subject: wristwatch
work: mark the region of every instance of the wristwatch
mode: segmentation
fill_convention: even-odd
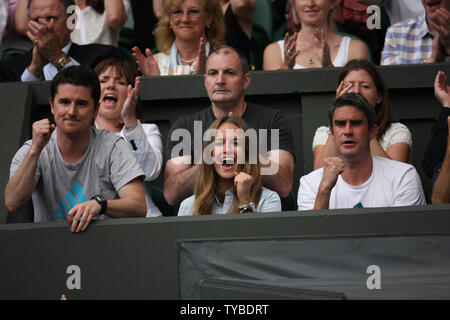
[[[100,204],[101,208],[101,212],[100,210],[99,214],[104,214],[107,208],[107,200],[104,196],[100,195],[94,195],[91,199],[91,200],[93,199],[97,201]]]
[[[239,206],[240,213],[253,212],[255,212],[255,206],[254,202],[249,202],[247,205]]]
[[[65,55],[59,59],[56,65],[56,67],[58,70],[58,71],[64,68],[71,60],[71,58]]]

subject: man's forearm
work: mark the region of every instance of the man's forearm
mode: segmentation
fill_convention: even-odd
[[[164,187],[164,196],[166,200],[170,205],[174,205],[179,203],[186,198],[193,194],[193,190],[194,180],[198,169],[198,165],[192,165],[186,169],[175,173],[171,173],[165,172]]]
[[[281,198],[286,198],[289,194],[292,189],[293,185],[293,173],[287,168],[283,168],[280,166],[276,174],[268,175],[262,175],[262,184],[267,188],[278,193]]]
[[[5,188],[5,205],[10,212],[16,212],[21,209],[24,204],[30,199],[35,186],[35,176],[40,154],[39,152],[35,152],[30,149],[18,169],[8,182]]]
[[[322,189],[319,185],[319,189],[316,198],[315,204],[313,209],[316,210],[329,209],[329,204],[331,193],[331,191],[326,190]]]
[[[129,197],[121,199],[107,199],[107,208],[106,213],[107,215],[115,218],[138,217],[145,217],[147,209],[146,205],[145,198],[133,197]]]

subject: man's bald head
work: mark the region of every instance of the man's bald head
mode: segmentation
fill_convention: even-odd
[[[240,64],[242,68],[243,75],[247,74],[249,71],[249,64],[246,57],[243,54],[240,50],[229,46],[221,46],[210,54],[206,62],[206,70],[208,67],[208,62],[211,57],[215,55],[231,55],[235,54],[238,58],[240,62]]]

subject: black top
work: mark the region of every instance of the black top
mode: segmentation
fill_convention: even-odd
[[[194,143],[196,143],[201,147],[203,138],[203,134],[216,119],[211,106],[190,115],[180,117],[173,125],[167,137],[165,149],[165,160],[181,156],[186,155],[185,151],[189,151],[193,160],[196,155],[195,163],[200,163],[202,154],[194,155]],[[267,151],[279,149],[289,151],[295,158],[295,148],[293,135],[286,118],[284,114],[280,111],[268,108],[251,103],[247,103],[247,107],[241,118],[247,122],[249,127],[257,130],[262,129],[267,129]],[[180,150],[181,145],[175,149],[175,153],[172,158],[172,149],[185,140],[177,135],[181,131],[175,132],[173,140],[171,139],[172,133],[177,129],[187,129],[191,137],[190,150]],[[271,142],[271,134],[275,133],[270,130],[279,129],[279,135],[278,148],[273,149]],[[201,121],[196,125],[201,125],[201,138],[199,127],[197,130],[198,132],[194,136],[194,121]],[[257,131],[259,137],[261,136],[260,131]]]
[[[425,173],[431,178],[433,178],[433,185],[436,178],[440,168],[445,155],[447,143],[448,135],[448,128],[447,117],[450,116],[450,108],[442,107],[441,106],[438,122],[436,125],[431,128],[430,138],[427,146],[425,152],[424,158],[422,163],[422,167]]]

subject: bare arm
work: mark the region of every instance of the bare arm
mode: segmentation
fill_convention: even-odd
[[[15,14],[15,28],[17,32],[23,35],[26,33],[29,20],[28,13],[28,4],[29,0],[18,0],[16,9]]]
[[[163,4],[163,0],[152,0],[153,2],[153,11],[155,16],[158,20],[162,17],[164,10]]]
[[[268,152],[269,161],[262,160],[261,165],[262,181],[264,186],[272,190],[277,192],[282,198],[286,198],[289,194],[293,186],[294,163],[294,159],[292,154],[285,150],[273,150]]]
[[[106,214],[112,217],[120,218],[121,217],[145,217],[147,210],[143,186],[141,181],[139,178],[135,178],[120,189],[118,192],[120,198],[108,200]]]
[[[437,204],[450,203],[450,140],[447,136],[447,145],[446,152],[438,178],[437,178],[433,187],[432,198],[432,203]],[[447,120],[450,129],[450,117],[448,117]]]
[[[19,211],[27,201],[29,201],[35,186],[35,176],[40,152],[36,152],[30,149],[19,168],[8,182],[5,188],[5,204],[8,210],[13,213]]]
[[[282,70],[283,68],[283,60],[281,54],[280,46],[276,42],[267,46],[264,51],[263,60],[263,69],[266,70]]]
[[[126,21],[128,17],[122,0],[104,0],[106,19],[107,22],[110,27],[117,30],[122,28]]]
[[[368,50],[366,46],[362,41],[353,39],[350,42],[349,50],[348,55],[348,61],[355,59],[363,59],[367,60],[368,58]]]
[[[324,159],[328,157],[335,157],[338,155],[334,141],[332,140],[330,136],[328,136],[327,140],[325,145],[319,145],[314,148],[314,170],[318,169],[324,166]]]
[[[324,159],[324,167],[322,179],[320,184],[318,190],[313,210],[329,209],[329,203],[332,190],[336,184],[338,179],[338,176],[343,173],[344,169],[344,163],[342,159],[338,157],[332,157]]]
[[[404,162],[408,161],[409,146],[407,143],[401,142],[396,143],[388,147],[386,151],[382,148],[377,139],[372,139],[370,145],[370,150],[372,155],[384,157],[393,160]]]
[[[33,123],[32,135],[33,137],[31,146],[17,170],[8,182],[5,188],[5,205],[10,212],[16,212],[21,209],[26,202],[30,199],[35,186],[35,178],[39,157],[43,149],[50,139],[52,133],[56,126],[50,122],[47,118]]]
[[[142,183],[139,178],[135,178],[121,188],[118,192],[120,199],[107,199],[107,209],[105,213],[110,216],[118,218],[123,217],[144,217],[147,209]],[[92,219],[101,212],[101,205],[95,200],[90,200],[76,205],[68,212],[68,223],[72,223],[71,231],[79,233],[86,230]]]
[[[179,157],[177,158],[171,159],[166,162],[165,170],[164,175],[164,196],[166,200],[170,205],[174,205],[180,202],[189,196],[193,194],[193,183],[198,169],[198,165],[191,165],[190,162],[182,161],[188,157]]]

